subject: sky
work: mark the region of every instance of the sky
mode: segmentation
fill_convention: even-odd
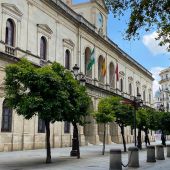
[[[109,38],[111,39],[123,50],[138,62],[144,67],[150,71],[153,75],[154,80],[153,85],[153,93],[155,93],[155,91],[159,89],[159,86],[158,81],[160,80],[159,73],[162,69],[169,67],[170,61],[170,52],[168,53],[166,49],[166,47],[160,47],[158,44],[159,42],[155,40],[155,38],[157,34],[155,30],[151,30],[151,31],[146,33],[143,28],[140,32],[140,38],[135,40],[132,40],[128,41],[124,39],[124,34],[125,30],[127,27],[126,23],[128,22],[128,18],[127,15],[125,15],[119,19],[118,18],[114,18],[111,12],[108,16],[107,33]],[[73,3],[85,2],[89,0],[73,0]]]

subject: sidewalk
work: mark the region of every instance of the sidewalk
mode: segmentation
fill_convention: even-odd
[[[46,149],[34,150],[25,151],[7,152],[1,152],[0,155],[0,170],[109,170],[109,150],[115,148],[123,149],[123,145],[121,144],[113,144],[111,145],[107,145],[106,148],[106,153],[104,157],[101,153],[102,149],[102,145],[98,145],[86,146],[80,148],[81,154],[81,159],[77,159],[69,156],[71,150],[70,146],[69,148],[60,148],[52,149],[52,163],[50,164],[45,164],[46,153]],[[147,163],[146,160],[146,150],[141,151],[139,152],[140,166],[137,170],[146,170],[144,169],[153,170],[170,170],[170,158],[166,158],[166,148],[165,150],[165,160],[159,161],[155,163]],[[127,165],[128,158],[128,154],[123,152],[122,157],[122,162]],[[129,144],[128,143],[127,148],[134,145],[135,144]],[[123,170],[128,170],[126,169],[132,170],[132,168],[123,168]]]

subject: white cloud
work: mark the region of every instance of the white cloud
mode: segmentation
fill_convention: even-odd
[[[160,87],[159,82],[160,78],[159,74],[161,70],[166,69],[162,67],[154,67],[150,69],[150,71],[152,74],[154,79],[155,79],[153,83],[153,95],[155,95],[155,93],[159,88]]]
[[[155,40],[156,37],[157,39],[158,34],[155,32],[152,33],[147,35],[144,35],[142,41],[144,45],[148,48],[153,55],[164,54],[169,54],[166,49],[168,47],[166,46],[159,46],[159,42],[160,42],[159,40]]]

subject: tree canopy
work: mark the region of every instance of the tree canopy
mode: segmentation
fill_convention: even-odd
[[[145,31],[149,31],[153,29],[157,31],[158,35],[157,39],[160,40],[160,45],[167,45],[167,49],[170,50],[170,1],[168,0],[118,0],[106,0],[106,5],[110,11],[114,14],[114,17],[119,17],[123,15],[127,12],[128,13],[130,13],[129,21],[128,22],[128,26],[126,30],[126,37],[127,39],[131,39],[133,37],[138,37],[139,35],[139,31],[141,28],[145,28]]]
[[[65,120],[68,121],[78,123],[80,122],[80,118],[86,115],[89,102],[89,98],[84,87],[81,86],[73,77],[70,71],[65,70],[65,68],[58,63],[55,62],[49,65],[42,67],[37,67],[35,66],[25,59],[22,59],[21,61],[15,64],[10,65],[6,67],[6,73],[5,84],[6,98],[8,102],[9,106],[15,109],[19,115],[23,115],[27,119],[31,119],[34,115],[38,115],[41,119],[45,121],[46,130],[47,158],[46,162],[48,163],[51,162],[50,140],[50,122],[61,121]]]

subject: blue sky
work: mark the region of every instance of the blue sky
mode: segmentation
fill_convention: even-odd
[[[158,46],[158,42],[155,40],[156,34],[155,30],[151,30],[151,32],[147,33],[143,31],[144,29],[140,31],[140,39],[138,40],[132,40],[130,41],[124,40],[123,35],[124,32],[127,27],[126,23],[128,22],[128,18],[127,15],[125,15],[119,19],[118,18],[114,18],[111,12],[108,16],[108,23],[107,27],[108,33],[109,38],[113,40],[116,44],[128,54],[142,65],[152,73],[155,80],[153,83],[153,91],[155,92],[157,88],[158,90],[159,84],[158,86],[159,74],[160,70],[165,69],[163,68],[169,67],[170,61],[170,54],[166,51],[165,47],[162,47]],[[85,2],[89,1],[87,0],[73,0],[74,3]]]

